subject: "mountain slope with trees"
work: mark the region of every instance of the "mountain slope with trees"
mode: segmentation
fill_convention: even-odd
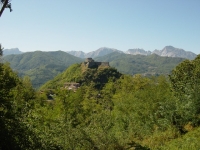
[[[152,75],[157,75],[164,74],[166,75],[170,73],[174,67],[180,63],[184,60],[186,60],[184,58],[180,58],[164,57],[159,56],[155,54],[150,55],[146,56],[142,55],[132,55],[115,52],[110,54],[109,54],[102,57],[95,58],[96,61],[105,61],[110,63],[110,66],[114,67],[122,73],[124,74],[128,74],[132,75],[137,74],[142,74],[147,76]]]
[[[38,51],[34,52],[30,52],[18,55],[10,55],[3,57],[4,61],[10,63],[12,68],[17,71],[20,76],[29,76],[32,82],[33,87],[37,88],[49,80],[53,79],[57,75],[65,70],[69,66],[72,64],[77,63],[84,61],[84,60],[61,51],[51,52],[45,52]],[[185,59],[181,58],[161,57],[155,54],[147,56],[139,55],[131,55],[115,52],[104,56],[96,58],[96,61],[108,61],[112,67],[114,67],[120,71],[121,73],[133,75],[139,73],[147,76],[163,74],[169,74],[172,69],[179,63]]]
[[[16,71],[17,71],[20,76],[29,76],[32,82],[34,87],[37,88],[63,71],[72,64],[80,62],[84,61],[83,60],[79,58],[73,56],[67,53],[61,51],[49,52],[36,51],[34,52],[28,52],[23,54],[17,55],[10,55],[3,57],[4,61],[5,62],[9,62],[12,68]]]

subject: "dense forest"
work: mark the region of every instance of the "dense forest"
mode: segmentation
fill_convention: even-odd
[[[159,149],[167,150],[176,149],[193,150],[200,149],[200,70],[200,54],[193,60],[185,60],[175,67],[169,76],[157,76],[145,77],[139,74],[133,76],[122,74],[112,67],[100,68],[85,68],[80,64],[75,64],[71,66],[64,72],[45,84],[37,91],[34,90],[30,81],[29,77],[19,78],[17,74],[12,70],[8,64],[0,63],[0,145],[0,149],[4,150],[9,149],[42,149],[46,150],[73,149],[87,149],[103,150],[108,149],[112,150],[134,149],[138,150]],[[80,83],[80,87],[75,90],[69,90],[63,86],[65,82],[76,82]],[[51,94],[52,100],[48,99]]]

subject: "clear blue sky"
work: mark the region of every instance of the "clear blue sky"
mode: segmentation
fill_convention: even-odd
[[[161,50],[165,46],[169,45],[199,54],[200,52],[200,0],[53,0],[12,0],[13,13],[11,13],[6,9],[0,19],[0,42],[4,48],[12,48],[17,47],[22,51],[33,51],[38,50],[47,51],[64,50],[62,51],[77,50],[81,50],[85,52],[93,51],[101,47],[107,47],[114,48],[125,51],[132,48],[141,48],[152,51],[156,49]]]

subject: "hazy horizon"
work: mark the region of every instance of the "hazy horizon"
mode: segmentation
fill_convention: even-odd
[[[103,48],[113,49],[118,50],[124,52],[125,52],[130,49],[125,50],[121,50],[116,48],[102,47],[99,48],[95,50],[84,52],[86,51],[80,50],[66,50],[68,51],[62,50],[56,50],[46,51],[40,50],[26,51],[22,51],[18,48],[19,50],[20,51],[24,53],[27,52],[31,52],[40,51],[45,52],[58,51],[62,51],[66,52],[73,51],[78,51],[76,52],[81,51],[83,51],[81,52],[87,53],[95,51],[100,49]],[[152,50],[148,50],[142,49],[146,51],[154,52],[152,51],[157,50],[163,50],[161,49],[155,49],[151,51]],[[13,49],[16,49],[17,47],[15,48],[3,48],[7,50]],[[182,48],[178,48],[179,49],[185,50],[187,52],[191,52],[193,51],[188,51]],[[143,48],[129,48],[132,49],[141,49]],[[175,48],[176,48],[178,47],[175,47],[171,45],[167,45],[167,46],[171,46]],[[192,52],[197,55],[199,54]]]

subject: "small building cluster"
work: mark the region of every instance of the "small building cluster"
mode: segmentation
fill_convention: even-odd
[[[67,82],[64,84],[64,88],[70,90],[74,90],[74,91],[78,89],[80,87],[80,83],[72,82]]]

